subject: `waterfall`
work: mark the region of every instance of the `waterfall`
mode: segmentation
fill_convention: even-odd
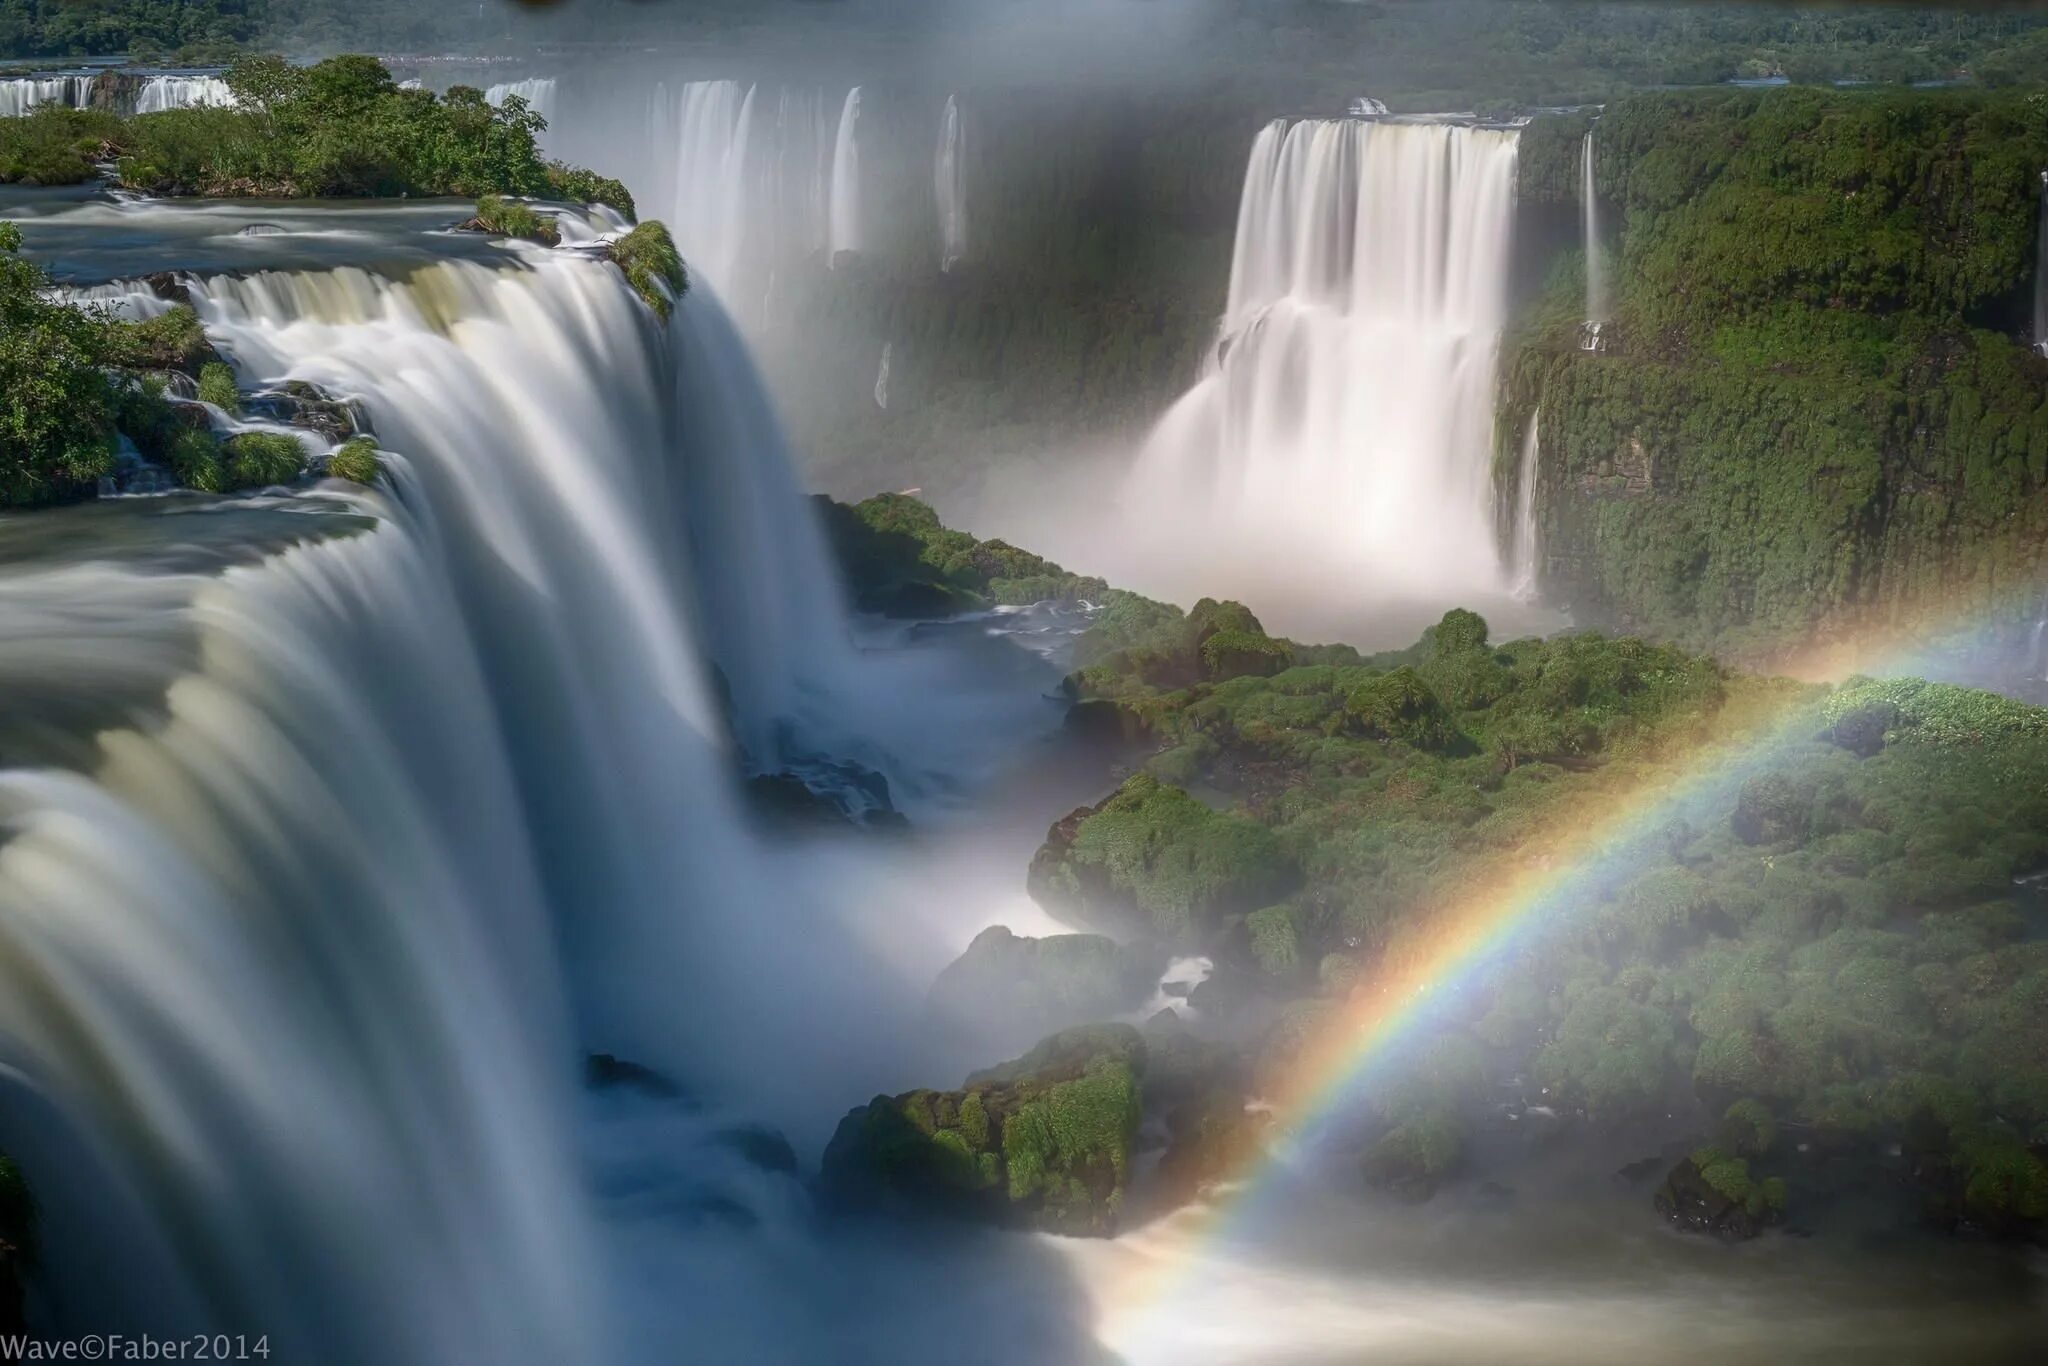
[[[831,175],[829,248],[830,258],[835,261],[841,252],[859,252],[862,246],[862,210],[858,124],[863,90],[857,86],[849,90],[842,108],[834,149]]]
[[[688,82],[673,102],[657,91],[657,112],[663,115],[655,144],[667,162],[667,176],[650,210],[668,213],[666,220],[696,276],[723,292],[736,286],[739,267],[750,243],[750,210],[755,208],[749,171],[755,90],[732,81]]]
[[[176,109],[209,106],[225,107],[234,105],[235,99],[226,81],[218,77],[159,76],[149,79],[137,98],[136,113],[144,114]]]
[[[878,408],[886,411],[888,407],[889,383],[893,349],[893,343],[885,343],[881,353],[876,381],[874,387],[874,398]]]
[[[264,1331],[281,1358],[383,1363],[612,1361],[587,1182],[571,1138],[577,1049],[591,1042],[711,1085],[759,1085],[758,1046],[795,1056],[816,1022],[746,1007],[754,976],[719,964],[752,907],[778,907],[759,934],[790,935],[787,901],[735,809],[721,691],[749,751],[803,742],[809,715],[839,725],[827,671],[849,654],[823,546],[774,439],[760,385],[715,301],[691,294],[665,334],[609,266],[537,250],[515,271],[447,261],[391,279],[354,269],[190,280],[193,305],[246,380],[302,378],[362,402],[391,461],[391,492],[359,495],[374,528],[317,540],[197,587],[188,612],[199,663],[168,688],[163,721],[105,734],[93,773],[0,773],[0,1040],[53,1115],[49,1139],[21,1145],[31,1182],[148,1274],[98,1276],[97,1248],[51,1251],[107,1300],[83,1321]]]
[[[1603,245],[1600,234],[1593,132],[1589,129],[1583,141],[1580,172],[1586,284],[1586,319],[1581,343],[1587,351],[1602,349],[1602,333],[1609,316],[1609,303]]]
[[[0,80],[0,117],[22,117],[41,105],[54,103],[58,104],[81,105],[85,102],[75,94],[81,83],[89,98],[91,77],[60,78],[16,78]]]
[[[554,111],[557,82],[552,78],[530,78],[512,82],[492,84],[485,92],[485,101],[493,106],[502,106],[508,97],[516,96],[524,100],[533,112],[552,123]]]
[[[2034,297],[2033,336],[2037,351],[2048,357],[2048,170],[2041,173],[2042,188],[2038,213],[2036,274]]]
[[[1537,591],[1540,566],[1540,549],[1536,519],[1536,498],[1540,464],[1540,413],[1539,409],[1532,412],[1523,443],[1517,473],[1517,487],[1510,558],[1511,593],[1518,598],[1532,598]]]
[[[1197,575],[1264,573],[1281,564],[1359,575],[1359,592],[1397,589],[1432,595],[1501,586],[1490,477],[1495,360],[1504,317],[1517,142],[1513,132],[1440,124],[1311,120],[1266,126],[1254,142],[1241,204],[1226,316],[1207,375],[1163,419],[1141,451],[1124,506],[1156,532],[1160,556],[1181,556]],[[1236,591],[1228,581],[1195,591]]]
[[[949,95],[943,111],[935,163],[935,188],[940,235],[941,271],[949,271],[966,253],[967,232],[961,116],[956,96]]]

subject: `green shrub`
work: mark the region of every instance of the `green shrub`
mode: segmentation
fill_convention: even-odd
[[[231,489],[246,489],[290,482],[298,478],[303,471],[305,462],[304,448],[298,439],[286,433],[240,433],[225,442],[227,486]]]
[[[198,377],[198,397],[203,401],[233,414],[239,411],[239,396],[235,376],[231,368],[219,362],[209,362],[203,366]]]
[[[1377,676],[1350,692],[1344,708],[1362,734],[1369,738],[1399,741],[1423,750],[1444,751],[1453,748],[1462,738],[1445,708],[1415,669],[1405,665]]]
[[[683,262],[667,228],[660,221],[648,220],[613,242],[610,249],[611,258],[624,274],[628,282],[659,318],[666,320],[674,304],[687,291],[688,281]]]
[[[365,485],[374,485],[383,474],[383,466],[375,443],[371,438],[358,436],[338,447],[328,458],[327,475]]]
[[[613,209],[630,221],[636,216],[633,197],[619,181],[557,161],[550,161],[546,167],[547,186],[545,193],[548,198],[577,204],[602,204]]]
[[[186,487],[205,492],[220,493],[229,491],[230,483],[220,444],[209,431],[188,427],[174,437],[167,451],[167,462],[177,482]]]
[[[528,204],[494,195],[485,195],[478,200],[476,213],[469,225],[484,232],[535,242],[551,247],[560,244],[559,232],[553,220],[540,214]]]

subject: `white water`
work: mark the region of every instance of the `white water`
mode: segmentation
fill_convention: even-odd
[[[943,110],[934,171],[940,242],[941,271],[947,272],[965,256],[967,248],[967,214],[965,198],[963,131],[957,96],[949,95]]]
[[[1586,318],[1589,338],[1596,338],[1608,320],[1610,307],[1603,244],[1601,240],[1594,153],[1594,136],[1590,129],[1584,138],[1581,165],[1582,207],[1586,284]]]
[[[149,79],[138,96],[136,113],[143,114],[193,107],[226,107],[234,105],[236,101],[226,81],[218,77],[159,76]]]
[[[552,123],[555,109],[557,82],[552,78],[530,78],[517,81],[493,84],[485,90],[485,101],[494,106],[502,106],[508,97],[516,96],[524,100],[533,111]]]
[[[1452,126],[1316,120],[1268,125],[1254,143],[1241,206],[1227,311],[1208,374],[1165,417],[1146,443],[1124,493],[1124,517],[1142,564],[1139,577],[1183,593],[1286,593],[1282,579],[1328,603],[1354,603],[1377,595],[1406,594],[1432,598],[1497,591],[1504,586],[1490,482],[1495,361],[1504,316],[1517,141],[1511,132]]]
[[[0,79],[0,117],[19,117],[44,104],[57,104],[75,108],[83,108],[89,105],[97,78],[94,74],[64,77]]]
[[[878,408],[886,411],[888,407],[890,374],[893,350],[893,343],[885,343],[881,353],[874,390],[874,398]]]
[[[1540,547],[1535,508],[1540,465],[1540,409],[1532,412],[1522,445],[1517,472],[1516,497],[1510,557],[1511,591],[1517,598],[1531,598],[1537,593],[1540,570]]]
[[[849,90],[841,111],[832,162],[828,250],[834,263],[842,252],[860,252],[863,242],[863,216],[858,127],[863,89],[857,86]]]
[[[103,1164],[106,1189],[80,1199],[132,1211],[118,1241],[153,1271],[102,1292],[132,1319],[194,1327],[260,1326],[281,1356],[338,1361],[608,1362],[592,1218],[569,1132],[577,1049],[585,1041],[711,1082],[760,1084],[740,1057],[796,1048],[807,1023],[750,1012],[746,1046],[701,1047],[744,1003],[753,975],[717,966],[753,937],[718,925],[743,906],[793,907],[739,819],[707,650],[730,682],[743,742],[768,752],[807,739],[807,713],[839,715],[817,674],[848,655],[824,554],[779,452],[760,433],[766,410],[730,328],[707,299],[684,302],[670,342],[608,267],[538,252],[523,272],[444,262],[398,283],[355,270],[194,281],[194,304],[246,379],[301,377],[362,400],[393,463],[397,499],[370,498],[376,531],[307,545],[203,589],[190,610],[202,664],[170,689],[167,725],[108,734],[97,773],[0,775],[0,812],[16,835],[0,852],[0,1037],[62,1121],[32,1179],[64,1203],[64,1177]]]

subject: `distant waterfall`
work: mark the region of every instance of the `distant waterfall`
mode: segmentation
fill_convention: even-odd
[[[54,104],[75,108],[84,108],[90,105],[98,76],[88,74],[68,77],[20,78],[0,79],[0,117],[22,117],[41,105]]]
[[[1517,473],[1517,486],[1510,556],[1510,592],[1518,598],[1530,598],[1536,593],[1540,568],[1540,548],[1535,507],[1540,465],[1540,413],[1540,409],[1532,411],[1522,448]]]
[[[1126,510],[1153,528],[1163,556],[1185,555],[1195,576],[1224,575],[1215,592],[1286,565],[1355,575],[1339,592],[1411,591],[1431,594],[1502,586],[1490,477],[1496,352],[1504,317],[1517,147],[1515,133],[1461,126],[1313,120],[1269,124],[1254,141],[1240,211],[1228,306],[1210,373],[1164,417],[1144,448],[1125,495]]]
[[[876,381],[873,392],[876,406],[886,412],[889,405],[889,387],[893,350],[893,343],[885,343],[881,353]]]
[[[835,260],[841,252],[858,252],[862,246],[862,200],[858,124],[861,110],[862,88],[857,86],[849,90],[842,108],[834,149],[831,178],[829,254]]]
[[[2048,357],[2048,170],[2041,173],[2042,188],[2038,212],[2036,273],[2034,299],[2033,336],[2037,351]]]
[[[524,100],[533,111],[552,122],[555,105],[557,82],[552,78],[530,78],[512,82],[492,84],[485,92],[485,101],[493,106],[502,106],[507,98],[516,96]]]
[[[716,1084],[744,1066],[733,1048],[700,1046],[735,1018],[791,1054],[815,1018],[776,1023],[738,998],[758,984],[717,964],[755,905],[787,909],[733,804],[721,694],[736,708],[743,743],[769,749],[838,714],[824,673],[849,654],[821,541],[778,449],[751,366],[713,300],[691,295],[665,333],[608,267],[536,252],[522,271],[444,262],[395,281],[354,269],[191,281],[193,304],[245,377],[303,377],[362,402],[390,456],[392,492],[358,496],[377,522],[200,583],[187,616],[199,664],[169,688],[163,723],[105,734],[94,774],[0,773],[0,1034],[7,1063],[48,1099],[50,1140],[21,1151],[46,1203],[84,1202],[96,1237],[138,1275],[85,1274],[81,1324],[265,1333],[279,1358],[418,1366],[457,1361],[593,1363],[621,1360],[586,1169],[568,1131],[585,1041]]]
[[[627,179],[643,214],[668,222],[697,280],[708,283],[739,315],[750,316],[760,306],[772,274],[786,263],[827,251],[831,243],[832,177],[835,135],[824,91],[754,86],[726,79],[658,86],[647,106],[644,134],[652,152],[635,162]],[[573,118],[554,131],[575,154],[602,164],[605,156],[594,129],[576,127]]]
[[[1581,188],[1586,288],[1586,312],[1583,344],[1588,351],[1602,349],[1602,334],[1609,317],[1609,301],[1603,243],[1601,239],[1595,168],[1594,133],[1589,129],[1583,141],[1581,167]]]
[[[967,234],[961,116],[957,96],[949,95],[943,111],[935,163],[935,189],[940,235],[941,271],[948,271],[966,254]]]
[[[218,77],[159,76],[149,79],[137,97],[136,113],[144,114],[177,109],[207,106],[221,107],[232,106],[236,101],[226,81]]]
[[[732,284],[750,240],[748,233],[752,182],[750,157],[755,90],[731,81],[691,82],[680,89],[672,123],[663,126],[654,152],[669,162],[668,193],[643,209],[650,214],[663,213],[694,273],[722,291]],[[669,101],[660,100],[665,113]]]

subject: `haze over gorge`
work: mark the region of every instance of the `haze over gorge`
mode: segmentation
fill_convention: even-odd
[[[1349,0],[485,0],[0,0],[0,1360],[207,1359],[370,1364],[696,1362],[1276,1363],[2038,1362],[2048,1347],[2048,20],[2025,8]]]

